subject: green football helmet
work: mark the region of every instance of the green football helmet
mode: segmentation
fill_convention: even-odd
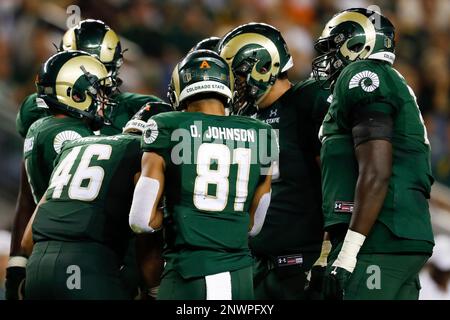
[[[127,122],[123,129],[123,133],[131,133],[142,134],[145,128],[147,121],[155,114],[154,109],[158,110],[159,109],[167,109],[171,105],[165,102],[161,102],[157,101],[158,102],[149,102],[142,106],[140,110]]]
[[[87,19],[82,21],[77,25],[69,29],[64,35],[61,41],[59,49],[60,51],[71,50],[78,50],[87,52],[97,57],[106,67],[110,74],[117,81],[121,81],[117,78],[119,69],[123,63],[123,53],[118,35],[107,25],[103,21],[91,19]]]
[[[97,111],[101,109],[104,105],[108,103],[108,92],[111,92],[112,81],[104,65],[96,58],[85,52],[69,50],[57,53],[49,58],[41,67],[36,79],[37,97],[38,107],[46,108],[55,113],[62,113],[76,118],[87,119],[93,130],[98,130],[103,123],[103,118],[97,115]]]
[[[345,66],[355,61],[366,59],[381,60],[393,64],[395,59],[395,28],[387,18],[377,12],[361,8],[354,8],[345,10],[335,15],[326,25],[321,35],[314,45],[320,55],[314,59],[312,65],[314,74],[316,78],[321,78],[325,73],[330,80],[334,80]]]
[[[200,41],[193,47],[191,49],[189,52],[193,52],[194,51],[203,49],[208,50],[217,51],[217,46],[219,43],[221,39],[221,38],[213,36],[213,37],[206,38]]]
[[[232,112],[236,114],[242,114],[244,109],[252,105],[259,104],[264,98],[280,75],[290,69],[293,65],[293,61],[288,49],[287,45],[279,30],[272,26],[262,23],[249,23],[237,27],[225,35],[218,45],[218,51],[223,58],[229,63],[233,71],[236,81],[237,96],[235,100]]]
[[[186,102],[204,97],[213,95],[223,101],[225,107],[229,107],[233,99],[233,87],[234,81],[232,73],[228,64],[216,52],[209,50],[198,50],[190,53],[179,63],[175,67],[172,74],[171,82],[169,86],[168,97],[175,110],[181,110],[186,108]]]

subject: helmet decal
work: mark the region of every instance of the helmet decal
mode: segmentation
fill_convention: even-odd
[[[280,65],[280,57],[277,49],[275,44],[268,38],[260,34],[254,33],[245,33],[237,35],[233,38],[227,43],[225,45],[221,51],[221,56],[223,56],[227,62],[234,59],[237,53],[241,50],[245,50],[245,47],[249,44],[255,44],[261,46],[261,50],[267,50],[272,60],[272,62],[269,70],[264,73],[257,72],[257,65],[254,65],[250,75],[256,80],[259,81],[261,80],[266,82],[270,80],[270,76],[274,74],[278,74],[279,69]],[[234,60],[232,64],[235,64]]]
[[[87,110],[93,101],[88,97],[85,99],[79,100],[73,95],[77,92],[73,89],[81,76],[85,76],[81,66],[82,66],[97,77],[97,80],[108,77],[106,69],[102,63],[88,55],[84,55],[82,56],[74,57],[64,64],[60,69],[56,77],[55,85],[57,100],[79,110]]]
[[[77,50],[76,37],[74,28],[70,28],[63,36],[61,46],[61,50]]]
[[[364,31],[366,37],[365,44],[361,50],[357,52],[350,51],[345,43],[342,45],[341,50],[342,55],[350,57],[353,60],[360,55],[364,55],[360,58],[364,58],[370,55],[374,48],[376,37],[376,32],[374,26],[370,20],[364,15],[360,13],[356,12],[345,12],[338,15],[330,21],[328,27],[335,26],[348,21],[352,21],[358,24]],[[327,28],[324,29],[327,31]]]
[[[99,59],[104,63],[108,63],[113,61],[115,57],[116,49],[120,41],[118,36],[117,35],[114,31],[110,29],[106,33],[103,39],[101,46],[100,54]]]

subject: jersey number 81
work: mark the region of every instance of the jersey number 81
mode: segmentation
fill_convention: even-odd
[[[243,211],[248,193],[248,188],[251,160],[251,149],[245,148],[238,148],[233,150],[232,158],[230,150],[226,145],[210,143],[204,143],[199,146],[197,156],[197,165],[196,170],[197,176],[194,183],[194,191],[193,202],[196,208],[200,210],[211,211],[223,211],[227,205],[229,192],[229,177],[231,164],[238,164],[236,184],[236,195],[234,203],[234,211]],[[208,185],[216,185],[216,190],[215,195],[208,195]],[[210,168],[214,160],[217,165],[214,170]]]

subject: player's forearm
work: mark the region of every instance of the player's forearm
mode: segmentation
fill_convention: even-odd
[[[34,245],[32,230],[32,226],[36,216],[38,210],[40,206],[46,202],[46,197],[45,193],[39,202],[39,203],[36,207],[27,225],[22,238],[21,241],[21,249],[27,257],[31,255]]]
[[[12,256],[17,256],[24,255],[21,245],[21,241],[28,223],[33,212],[34,208],[29,207],[25,208],[21,207],[18,203],[18,208],[16,211],[16,215],[14,219],[12,231],[11,247],[10,254]]]
[[[268,192],[263,194],[262,194],[255,205],[254,211],[251,214],[252,219],[251,220],[251,225],[249,228],[249,235],[252,237],[256,236],[261,230],[264,223],[267,212],[268,209],[270,205],[271,195],[271,191]]]
[[[366,236],[368,235],[378,217],[387,193],[392,169],[392,148],[391,143],[383,140],[373,140],[360,145],[356,149],[356,156],[358,160],[359,170],[359,174],[355,192],[354,207],[349,229]]]
[[[332,247],[329,234],[328,232],[324,232],[323,240],[321,250],[321,252],[319,257],[316,261],[313,266],[315,266],[326,267],[329,253],[330,253]]]
[[[261,230],[264,223],[267,212],[270,205],[271,195],[271,170],[270,174],[266,176],[264,181],[259,185],[255,192],[250,209],[250,216],[249,235],[253,237],[257,235]]]
[[[159,286],[164,266],[164,261],[162,257],[162,253],[164,242],[162,232],[158,232],[151,234],[141,234],[136,236],[136,254],[141,273],[145,283],[148,288]]]
[[[24,254],[21,248],[21,242],[24,232],[31,217],[36,207],[27,179],[25,169],[22,161],[21,172],[21,179],[19,188],[19,192],[16,205],[15,216],[13,223],[11,244],[10,253],[11,256],[18,256]]]
[[[135,187],[129,218],[129,222],[130,226],[135,233],[153,232],[162,227],[163,217],[163,212],[158,206],[163,194],[165,179],[164,174],[165,164],[163,158],[156,153],[148,152],[145,152],[142,158],[142,170],[141,175]]]
[[[135,188],[129,216],[129,223],[132,230],[136,233],[154,232],[156,230],[155,225],[158,220],[158,216],[156,207],[159,200],[158,196],[160,188],[160,184],[158,180],[140,175],[141,176]]]
[[[27,257],[31,255],[33,248],[34,244],[32,234],[32,224],[34,220],[35,216],[35,212],[29,222],[26,228],[22,238],[21,241],[21,247],[23,252]]]
[[[357,159],[359,170],[359,174],[355,192],[355,202],[350,224],[341,249],[337,258],[333,264],[333,266],[342,268],[352,273],[357,263],[357,256],[376,220],[382,207],[387,193],[392,167],[392,146],[390,142],[385,140],[370,140],[360,144],[355,149],[355,154]]]

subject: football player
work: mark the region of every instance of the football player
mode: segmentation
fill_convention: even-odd
[[[105,67],[99,60],[85,52],[77,51],[67,51],[53,55],[42,65],[36,79],[37,94],[40,101],[47,108],[51,115],[40,119],[33,123],[27,133],[24,144],[24,159],[27,176],[35,202],[39,201],[47,188],[50,176],[53,169],[53,162],[65,142],[94,134],[92,130],[98,130],[103,124],[103,119],[97,115],[97,110],[104,107],[102,105],[108,103],[107,93],[113,85],[111,79]]]
[[[233,82],[229,66],[217,53],[209,50],[198,50],[189,54],[178,64],[173,73],[170,89],[171,100],[176,109],[184,111],[160,114],[151,118],[143,135],[142,146],[144,153],[142,161],[142,173],[135,190],[130,215],[130,225],[135,232],[152,232],[162,226],[162,212],[156,209],[162,194],[165,190],[166,206],[170,222],[165,226],[167,247],[164,255],[166,263],[157,299],[253,299],[252,272],[252,260],[248,246],[248,235],[255,236],[261,229],[270,200],[271,162],[278,153],[275,137],[269,126],[257,120],[233,116],[225,116],[225,108],[232,102]]]
[[[346,10],[337,14],[328,22],[315,46],[322,54],[313,63],[316,72],[326,72],[333,84],[333,99],[321,129],[322,148],[321,152],[323,191],[323,207],[326,229],[329,233],[332,244],[325,280],[324,292],[327,299],[417,299],[420,287],[418,273],[432,252],[433,237],[427,200],[433,180],[430,168],[430,148],[426,131],[414,93],[400,73],[393,68],[395,57],[395,29],[391,22],[378,12],[358,8]]]
[[[100,20],[87,19],[82,21],[76,26],[68,30],[62,38],[59,50],[78,50],[85,51],[97,57],[106,67],[115,85],[119,86],[121,81],[118,77],[119,70],[123,60],[123,53],[119,37],[112,29]],[[20,186],[12,235],[11,250],[11,257],[7,271],[6,292],[7,299],[17,299],[19,294],[18,288],[25,275],[26,259],[20,249],[20,242],[26,226],[35,206],[27,180],[24,165],[22,165]],[[101,133],[108,135],[120,133],[127,121],[147,102],[162,101],[154,96],[143,95],[115,90],[112,96],[114,103],[110,103],[103,115],[107,120],[107,124],[100,129]],[[36,120],[49,115],[49,111],[35,93],[26,98],[19,109],[16,120],[16,127],[19,134],[25,138],[29,128]],[[158,108],[167,108],[169,105],[161,104]],[[172,109],[161,109],[160,112],[170,111]],[[129,248],[133,247],[132,241]],[[127,269],[122,270],[127,273]]]
[[[140,146],[140,136],[147,120],[154,114],[154,110],[169,107],[163,102],[154,102],[144,106],[125,126],[122,134],[111,136],[93,136],[79,139],[65,144],[56,160],[49,186],[28,227],[23,242],[23,247],[32,252],[27,266],[26,289],[26,299],[129,299],[130,297],[120,275],[120,267],[132,233],[128,224],[128,216],[135,183],[140,171],[140,161],[142,154]],[[157,269],[162,270],[162,260],[156,259]],[[157,233],[155,238],[162,238]]]
[[[234,104],[233,113],[253,116],[277,129],[280,146],[280,154],[279,161],[274,168],[272,183],[272,198],[266,221],[259,235],[250,240],[250,246],[255,259],[254,285],[256,299],[305,299],[306,275],[319,256],[323,237],[323,219],[321,209],[320,169],[318,162],[320,143],[317,137],[319,126],[328,107],[329,91],[323,89],[321,81],[308,80],[294,85],[289,81],[288,70],[294,65],[287,46],[280,32],[272,26],[262,23],[250,23],[237,27],[224,36],[218,46],[219,53],[230,65],[236,78],[237,98]]]

